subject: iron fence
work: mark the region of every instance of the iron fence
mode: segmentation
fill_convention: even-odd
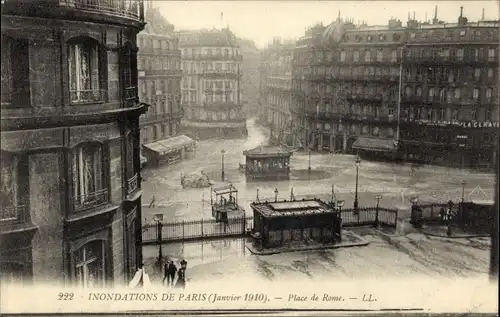
[[[186,221],[182,221],[159,223],[152,223],[143,225],[142,230],[142,240],[143,244],[151,244],[156,243],[160,240],[163,242],[171,242],[208,239],[244,236],[253,228],[253,217],[242,216],[240,217],[230,217],[227,223],[218,222],[214,219],[205,219]],[[382,226],[395,228],[397,224],[398,214],[397,209],[393,209],[372,207],[358,208],[358,210],[350,209],[341,210],[342,223],[344,227],[369,226]]]

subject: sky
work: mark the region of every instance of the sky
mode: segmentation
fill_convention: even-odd
[[[438,5],[438,19],[451,23],[456,23],[460,12],[460,6],[463,6],[463,13],[471,22],[481,19],[482,9],[485,8],[485,20],[499,20],[499,6],[500,0],[480,1],[311,1],[167,1],[163,1],[152,1],[153,7],[158,7],[166,19],[175,26],[176,30],[211,28],[219,28],[229,25],[230,29],[239,37],[254,40],[258,48],[264,48],[276,35],[285,38],[298,38],[303,36],[306,28],[321,21],[325,26],[337,18],[339,9],[343,18],[352,18],[355,22],[364,21],[372,25],[386,25],[390,17],[395,17],[406,23],[409,12],[415,11],[416,20],[424,21],[427,13],[427,20],[433,19],[435,5]]]

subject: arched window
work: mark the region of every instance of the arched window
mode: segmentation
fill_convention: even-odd
[[[107,203],[109,199],[105,175],[104,162],[105,158],[102,144],[97,142],[82,144],[74,148],[72,154],[72,167],[73,189],[73,193],[74,211],[77,212],[102,205]]]
[[[95,240],[90,242],[89,242],[73,253],[74,261],[75,265],[74,269],[77,286],[87,288],[100,287],[104,286],[106,277],[105,270],[105,244],[103,240]]]
[[[428,96],[429,94],[429,100],[431,100],[431,102],[434,98],[435,94],[435,90],[434,88],[430,88],[429,91]]]
[[[422,90],[419,86],[416,90],[416,95],[417,97],[421,97],[422,95]]]
[[[101,89],[101,82],[100,72],[101,68],[99,43],[93,39],[85,37],[79,37],[70,40],[68,43],[68,61],[70,93],[70,101],[73,103],[85,103],[100,102],[104,101],[104,93]]]
[[[371,52],[370,50],[366,50],[365,53],[365,54],[364,58],[365,62],[371,62]]]

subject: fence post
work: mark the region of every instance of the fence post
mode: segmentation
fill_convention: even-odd
[[[398,216],[398,209],[395,209],[395,220],[394,224],[395,228],[397,228]]]
[[[202,217],[201,222],[201,235],[202,239],[204,235],[204,230],[203,225],[204,227],[203,219]]]
[[[182,224],[182,237],[184,241],[185,238],[185,222],[183,219]]]
[[[242,234],[244,235],[246,231],[246,217],[244,214],[242,217]]]

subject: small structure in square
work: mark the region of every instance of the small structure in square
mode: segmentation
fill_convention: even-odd
[[[278,248],[283,246],[311,244],[333,244],[341,242],[341,236],[342,224],[340,211],[331,204],[322,201],[318,199],[280,201],[268,202],[253,202],[251,205],[254,221],[252,234],[255,244],[258,249]]]
[[[290,171],[290,157],[292,156],[293,152],[284,147],[278,146],[260,146],[253,149],[243,152],[246,158],[245,175],[246,173],[247,180],[262,180],[273,179],[281,180],[279,179],[287,180],[289,179]]]
[[[212,189],[211,202],[212,215],[216,220],[218,222],[228,223],[228,216],[244,216],[245,212],[243,207],[238,204],[238,190],[231,184],[228,185]]]

